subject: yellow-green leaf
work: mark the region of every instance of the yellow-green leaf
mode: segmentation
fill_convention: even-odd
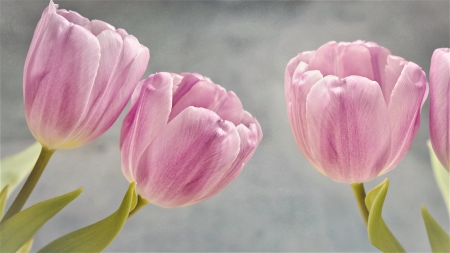
[[[4,210],[6,203],[8,191],[8,185],[6,185],[2,190],[0,193],[0,222],[2,219]]]
[[[30,252],[34,239],[32,237],[28,242],[19,249],[16,253],[26,253]]]
[[[380,250],[384,252],[406,252],[389,229],[382,218],[382,210],[388,189],[389,185],[389,180],[385,179],[382,183],[377,186],[368,193],[365,200],[366,206],[369,210],[368,227],[368,234],[371,244]]]
[[[432,250],[433,253],[441,252],[445,252],[446,253],[450,252],[450,237],[445,231],[436,221],[429,213],[426,208],[422,205],[421,209],[429,240]]]
[[[38,203],[20,212],[11,217],[0,224],[0,243],[2,252],[15,252],[28,242],[38,230],[51,218],[55,215],[74,199],[82,192],[82,187],[72,192]]]
[[[438,187],[440,190],[445,202],[450,215],[450,173],[444,168],[434,152],[434,151],[429,140],[427,143],[429,148],[430,154],[431,163],[436,182],[437,182]]]
[[[98,222],[68,234],[55,240],[37,252],[101,252],[111,243],[118,234],[127,220],[129,212],[134,209],[137,201],[137,197],[135,189],[135,184],[133,181],[129,187],[118,210],[106,218]]]
[[[30,173],[34,166],[39,156],[42,147],[38,141],[24,150],[11,156],[5,158],[1,160],[0,167],[0,189],[9,184],[9,194],[11,194],[14,190],[26,176]]]

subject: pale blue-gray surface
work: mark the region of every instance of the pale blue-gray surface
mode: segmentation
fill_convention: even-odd
[[[209,77],[215,82],[236,93],[241,99],[245,108],[259,119],[264,133],[264,138],[253,158],[238,178],[214,198],[193,206],[175,209],[164,209],[151,205],[147,206],[129,220],[119,236],[108,248],[108,252],[141,251],[321,251],[360,252],[377,251],[370,245],[349,185],[336,183],[316,171],[299,152],[291,133],[286,114],[283,85],[285,64],[299,52],[314,49],[331,40],[342,41],[366,40],[374,41],[390,49],[392,53],[417,63],[428,73],[430,59],[434,48],[449,47],[449,1],[297,2],[243,2],[176,1],[164,2],[142,1],[55,1],[63,8],[77,11],[91,19],[100,19],[127,30],[151,50],[151,59],[146,76],[157,71],[180,72],[198,72]],[[35,238],[34,251],[61,235],[94,222],[110,214],[119,204],[128,184],[121,172],[118,142],[123,113],[114,126],[99,139],[84,147],[55,153],[27,205],[85,186],[83,194],[42,228]],[[428,101],[423,110],[421,128],[409,152],[395,170],[387,174],[391,183],[384,210],[384,218],[407,251],[430,251],[420,212],[420,205],[425,204],[432,215],[448,230],[448,215],[432,175],[426,144],[428,137]],[[46,1],[5,1],[0,2],[1,54],[1,156],[5,157],[30,145],[34,140],[27,127],[23,111],[22,88],[23,65],[31,38]],[[384,176],[369,183],[369,188],[380,182]]]

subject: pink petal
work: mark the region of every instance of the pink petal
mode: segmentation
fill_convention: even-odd
[[[178,115],[181,111],[190,106],[205,108],[216,112],[222,119],[230,121],[237,125],[241,122],[243,109],[242,104],[237,96],[232,92],[228,92],[222,87],[207,80],[199,80],[197,76],[187,75],[180,84],[174,95],[173,106],[169,121]],[[184,79],[188,79],[185,82]]]
[[[404,67],[408,62],[403,59],[403,58],[395,56],[389,56],[387,59],[387,64],[385,67],[385,78],[384,82],[380,84],[386,104],[389,106],[390,101],[392,92],[401,74]]]
[[[120,28],[115,31],[123,38],[128,35],[130,35],[123,29]]]
[[[409,62],[404,68],[392,92],[388,108],[391,128],[391,153],[389,163],[381,173],[382,175],[394,168],[401,160],[408,150],[415,136],[420,125],[420,114],[422,106],[428,94],[428,86],[425,74],[419,66],[411,62]]]
[[[322,74],[317,70],[309,71],[308,65],[302,62],[298,66],[293,75],[289,100],[288,109],[288,117],[297,145],[308,161],[320,171],[322,171],[315,163],[310,153],[310,148],[308,136],[307,118],[306,117],[307,97],[313,85],[323,78]]]
[[[362,44],[356,43],[343,43],[345,42],[337,43],[333,41],[320,47],[316,52],[315,56],[310,65],[310,70],[320,70],[323,76],[330,75],[334,75],[340,77],[346,77],[352,75],[356,75],[365,77],[374,81],[374,76],[372,67],[370,50]]]
[[[24,95],[26,116],[31,131],[37,140],[49,149],[58,148],[62,143],[74,130],[85,114],[88,103],[90,90],[92,89],[100,59],[100,48],[98,40],[88,31],[78,25],[73,25],[64,18],[54,13],[47,22],[46,27],[32,46],[34,47],[27,55],[24,74]]]
[[[87,118],[89,123],[86,124],[86,128],[79,138],[86,140],[86,143],[98,138],[102,134],[111,127],[123,110],[142,76],[146,70],[150,56],[147,48],[139,44],[138,40],[133,36],[126,36],[123,41],[123,46],[114,68],[110,69],[108,82],[101,85],[105,89],[98,97],[94,106],[90,109],[90,113]],[[103,79],[99,79],[99,86]],[[110,32],[105,30],[100,36],[104,33]]]
[[[96,36],[100,34],[102,32],[106,30],[110,30],[114,31],[116,30],[115,27],[103,21],[99,20],[92,20],[90,23],[85,25],[84,27],[90,31]]]
[[[68,11],[64,9],[59,9],[61,10],[57,10],[57,14],[62,16],[68,20],[68,21],[77,25],[84,26],[90,23],[89,19],[88,19],[84,17],[78,13],[74,11]]]
[[[153,140],[167,124],[172,102],[172,86],[173,80],[170,73],[159,73],[151,75],[143,81],[140,88],[136,89],[138,98],[130,109],[125,118],[122,126],[120,140],[122,167],[123,172],[125,176],[130,182],[134,181],[131,173],[131,169],[136,167],[140,157],[144,151]]]
[[[292,77],[300,62],[305,62],[303,63],[309,64],[315,54],[315,51],[307,51],[302,53],[301,53],[296,56],[289,61],[286,67],[285,74],[285,93],[286,99],[288,102],[290,95],[290,87],[292,79]]]
[[[387,64],[387,59],[390,54],[391,56],[391,52],[387,49],[378,45],[372,42],[368,42],[364,44],[369,50],[371,58],[371,64],[373,72],[373,78],[372,80],[376,81],[381,86],[383,86],[384,81],[385,77],[385,68]]]
[[[450,171],[450,93],[450,49],[446,48],[435,49],[431,60],[430,75],[430,117],[429,121],[430,129],[430,136],[432,145],[435,152],[440,161],[447,170]]]
[[[157,205],[164,207],[176,207],[190,204],[203,196],[213,188],[230,167],[238,155],[240,143],[239,135],[235,127],[231,122],[223,121],[214,112],[201,108],[188,107],[169,123],[144,152],[134,173],[136,179],[138,191],[144,198]]]
[[[261,128],[258,122],[254,118],[254,123],[250,124],[248,128],[241,124],[236,127],[239,134],[240,140],[240,150],[235,160],[231,166],[225,174],[224,173],[217,183],[215,187],[208,192],[202,197],[193,203],[194,204],[215,196],[217,194],[229,184],[240,174],[243,169],[245,165],[251,158],[260,142],[262,137],[262,133]]]
[[[311,153],[314,159],[327,175],[335,181],[351,183],[368,181],[376,177],[383,168],[388,160],[390,152],[390,136],[389,115],[378,83],[362,77],[352,76],[342,79],[332,76],[327,76],[313,86],[307,97],[306,113]]]

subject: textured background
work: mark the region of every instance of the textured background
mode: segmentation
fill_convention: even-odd
[[[77,11],[88,18],[104,20],[133,34],[151,50],[151,59],[146,76],[157,71],[180,72],[199,72],[229,90],[233,90],[241,99],[245,108],[259,119],[265,135],[257,151],[240,176],[217,196],[194,206],[175,209],[163,209],[149,204],[128,221],[121,233],[106,251],[113,252],[136,251],[321,251],[360,252],[377,251],[369,242],[350,188],[347,184],[335,183],[315,170],[300,153],[293,139],[286,115],[283,86],[285,64],[299,52],[314,49],[331,40],[352,41],[359,39],[374,41],[390,49],[392,53],[419,64],[428,75],[430,59],[434,48],[449,47],[449,1],[302,2],[238,1],[229,2],[191,1],[154,2],[150,1],[55,1],[63,8]],[[44,226],[36,236],[34,251],[56,238],[105,217],[118,207],[128,185],[121,173],[118,144],[122,115],[114,126],[95,142],[77,149],[56,152],[27,205],[85,186],[82,195]],[[448,230],[449,222],[446,210],[432,175],[426,143],[428,136],[428,101],[423,110],[421,128],[409,152],[395,170],[387,174],[391,183],[384,210],[384,217],[394,234],[409,252],[430,250],[420,212],[420,205],[425,204],[434,217]],[[23,65],[31,38],[42,11],[49,2],[43,1],[27,1],[15,2],[2,0],[0,4],[1,54],[1,156],[5,157],[30,145],[34,140],[28,130],[23,111],[22,86]],[[384,178],[378,178],[366,185],[372,187]]]

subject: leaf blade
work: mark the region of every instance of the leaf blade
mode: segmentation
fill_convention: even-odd
[[[24,150],[1,160],[0,165],[0,189],[9,184],[9,192],[8,197],[26,176],[30,173],[34,166],[38,158],[41,151],[42,146],[39,142],[35,142],[35,143],[28,147]]]
[[[389,184],[389,180],[385,179],[382,183],[377,186],[367,194],[366,201],[366,205],[369,209],[368,230],[368,234],[371,244],[380,250],[384,252],[406,252],[389,229],[385,223],[382,217],[382,210],[383,206],[386,196]]]
[[[0,221],[2,220],[3,214],[7,199],[8,191],[8,185],[6,185],[2,190],[0,193]]]
[[[450,216],[450,174],[443,166],[437,157],[433,149],[430,141],[428,141],[427,144],[429,149],[430,155],[431,164],[433,169],[433,173],[437,184],[440,190],[446,204],[449,214]]]
[[[18,250],[30,240],[33,236],[44,224],[78,196],[82,191],[82,187],[76,190],[51,199],[40,202],[18,213],[0,224],[0,242],[2,246],[2,252],[15,252]]]
[[[129,212],[133,209],[136,204],[137,199],[135,187],[134,181],[129,187],[118,210],[106,218],[98,222],[65,235],[53,241],[37,252],[100,252],[106,248],[118,234],[127,220]]]
[[[431,215],[427,210],[424,205],[422,205],[421,210],[423,218],[426,228],[431,248],[433,253],[442,252],[450,252],[450,238],[445,231],[437,222]]]

